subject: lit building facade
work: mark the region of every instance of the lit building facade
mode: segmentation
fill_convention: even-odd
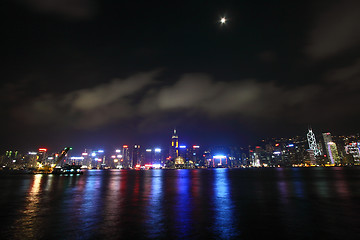
[[[353,156],[354,164],[355,165],[360,165],[360,143],[354,142],[347,144],[345,147],[346,154],[349,154]]]
[[[172,137],[171,141],[171,145],[169,153],[169,155],[171,158],[172,159],[176,159],[179,155],[179,140],[176,129],[175,130],[174,128]]]
[[[329,155],[328,155],[330,162],[330,163],[334,165],[334,164],[337,165],[341,163],[336,144],[334,142],[330,142],[328,143],[327,144],[327,151]]]
[[[134,145],[133,151],[132,152],[131,167],[134,168],[137,164],[141,164],[141,158],[140,145]]]
[[[340,164],[340,159],[337,148],[336,144],[332,141],[332,138],[331,133],[327,132],[322,134],[323,136],[324,144],[327,155],[327,156],[329,163],[330,164],[335,165]]]

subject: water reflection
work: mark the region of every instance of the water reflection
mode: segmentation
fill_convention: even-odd
[[[119,207],[121,203],[121,193],[120,195],[121,187],[121,172],[118,170],[109,170],[108,175],[106,179],[102,179],[104,185],[109,186],[103,191],[104,205],[103,210],[104,214],[103,215],[103,219],[101,223],[101,231],[105,238],[115,238],[115,236],[120,236],[113,230],[116,230],[120,220],[121,212],[121,208]],[[111,234],[107,233],[111,232]]]
[[[214,210],[215,212],[213,229],[218,238],[223,239],[227,239],[236,237],[240,234],[237,230],[235,224],[233,209],[234,207],[231,198],[230,190],[230,186],[228,178],[228,169],[214,169],[214,194],[213,198],[214,204]]]
[[[23,210],[20,215],[21,217],[15,222],[14,227],[15,225],[14,238],[17,239],[36,239],[40,237],[41,230],[39,231],[42,227],[43,221],[42,223],[41,218],[38,218],[41,208],[40,203],[41,197],[40,192],[41,194],[41,185],[43,176],[42,174],[38,174],[34,176],[34,177],[26,198],[26,203]]]
[[[339,196],[345,199],[349,199],[350,197],[350,192],[349,187],[346,180],[344,176],[344,168],[334,168],[336,169],[335,174],[335,187]]]
[[[98,175],[96,170],[96,172],[90,172],[91,176],[86,177],[85,187],[82,196],[82,203],[80,207],[80,214],[81,218],[79,219],[79,223],[80,229],[85,235],[83,236],[90,236],[91,233],[87,231],[97,228],[101,221],[101,217],[102,203],[103,203],[101,194],[102,180],[101,175]]]
[[[164,207],[162,202],[163,196],[163,175],[164,171],[160,170],[150,170],[151,178],[151,189],[149,197],[149,203],[147,207],[147,212],[148,218],[146,221],[147,234],[148,233],[150,238],[158,238],[162,236],[164,225],[164,216],[163,209]]]
[[[279,194],[279,196],[281,204],[285,205],[289,203],[289,183],[286,179],[285,175],[284,170],[283,168],[276,168],[278,180],[277,183]]]
[[[177,236],[181,238],[186,238],[188,237],[192,227],[191,209],[192,199],[190,193],[191,178],[190,174],[190,170],[182,169],[184,170],[177,170],[177,179],[176,183],[177,193],[175,209],[176,209],[176,226]]]
[[[303,178],[300,172],[302,170],[299,168],[293,168],[291,169],[292,181],[294,192],[296,197],[300,198],[304,198],[304,189]]]
[[[0,236],[4,239],[140,239],[148,238],[157,239],[235,239],[240,237],[246,239],[257,239],[268,237],[270,232],[282,239],[333,238],[356,239],[352,236],[360,233],[358,226],[360,211],[357,201],[360,187],[359,168],[316,168],[298,169],[230,169],[164,170],[134,171],[124,170],[109,171],[92,170],[81,176],[52,176],[42,175],[6,177],[0,185],[1,192],[21,192],[1,199]],[[24,185],[28,187],[23,193]]]

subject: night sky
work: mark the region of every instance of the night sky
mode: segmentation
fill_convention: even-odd
[[[110,148],[124,144],[139,144],[153,146],[169,141],[172,127],[178,129],[180,141],[189,144],[205,144],[244,145],[266,137],[305,135],[310,124],[316,133],[328,131],[334,134],[359,133],[360,47],[360,1],[276,1],[260,0],[244,1],[140,1],[80,0],[3,0],[0,5],[1,27],[1,133],[1,148],[25,150],[40,147],[47,147],[54,151],[65,146],[97,148],[101,147]],[[222,16],[228,20],[223,26],[219,21]]]

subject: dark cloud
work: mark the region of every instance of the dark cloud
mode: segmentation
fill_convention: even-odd
[[[19,2],[27,5],[36,11],[44,13],[50,15],[56,15],[72,19],[87,19],[93,17],[96,13],[96,5],[97,5],[95,0],[16,0]]]
[[[315,23],[315,25],[311,31],[308,45],[306,47],[306,53],[311,57],[315,59],[323,59],[334,56],[352,47],[360,45],[360,16],[359,12],[360,6],[360,1],[344,0],[325,8],[325,10],[320,14]]]
[[[336,69],[331,71],[327,74],[326,78],[329,82],[336,83],[344,84],[347,85],[351,83],[352,87],[360,86],[360,59],[357,59],[357,60],[353,62],[348,66]]]
[[[136,74],[123,79],[116,79],[91,87],[73,91],[61,96],[53,94],[45,94],[30,101],[26,104],[19,105],[11,112],[14,120],[30,127],[49,129],[63,129],[67,131],[75,130],[85,132],[115,126],[120,129],[149,135],[179,126],[183,126],[201,128],[202,124],[207,129],[220,126],[225,124],[227,131],[251,128],[259,130],[270,126],[281,129],[288,125],[305,127],[309,124],[318,124],[323,125],[325,120],[335,124],[344,121],[344,117],[351,118],[357,115],[355,110],[348,104],[358,100],[354,93],[354,88],[349,86],[347,80],[339,81],[337,77],[348,76],[348,80],[358,75],[355,71],[356,64],[347,68],[337,69],[326,75],[322,84],[314,83],[295,87],[285,84],[279,84],[274,81],[265,82],[254,79],[247,79],[236,81],[221,81],[203,73],[193,74],[185,74],[171,83],[163,84],[160,80],[159,71]]]
[[[273,82],[262,82],[254,80],[246,80],[230,82],[214,81],[210,76],[203,74],[186,74],[173,85],[158,89],[145,99],[141,108],[145,113],[157,111],[185,110],[208,115],[210,117],[220,117],[231,114],[250,117],[253,116],[258,117],[275,118],[280,116],[286,112],[288,108],[304,103],[308,99],[315,95],[319,90],[318,86],[306,86],[294,89],[278,86]]]
[[[166,112],[182,111],[181,116],[186,118],[189,114],[197,116],[201,115],[217,119],[230,115],[271,119],[276,119],[292,115],[297,116],[295,106],[305,106],[320,91],[319,86],[313,85],[299,87],[294,89],[278,86],[273,82],[262,82],[254,80],[246,80],[230,82],[216,81],[206,74],[185,74],[171,85],[161,86],[156,83],[157,71],[148,73],[138,74],[123,80],[116,79],[108,83],[85,89],[70,92],[64,96],[44,95],[21,107],[16,113],[22,113],[27,123],[56,124],[71,126],[84,129],[102,126],[112,122],[141,117],[155,119],[154,121],[162,121],[158,117],[152,118],[151,115],[166,117]],[[138,93],[145,90],[144,94]]]
[[[14,114],[18,119],[22,119],[25,123],[33,125],[43,124],[48,125],[69,126],[74,128],[87,129],[104,125],[122,119],[133,117],[136,112],[133,108],[133,102],[135,97],[143,88],[152,84],[158,71],[144,73],[140,73],[125,79],[115,79],[107,83],[104,83],[94,87],[74,91],[61,96],[50,94],[43,95],[24,105],[22,105],[14,110]]]
[[[277,56],[276,52],[269,50],[267,51],[261,52],[259,55],[259,59],[264,62],[269,63],[273,63],[277,61]]]

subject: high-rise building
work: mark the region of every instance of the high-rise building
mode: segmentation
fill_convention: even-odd
[[[144,164],[152,164],[154,163],[153,150],[151,148],[147,148],[145,151],[144,156]]]
[[[329,142],[327,145],[327,151],[329,155],[329,157],[331,164],[340,164],[340,159],[337,148],[336,144],[333,142]]]
[[[336,145],[332,140],[331,134],[329,132],[321,134],[323,135],[324,144],[328,159],[330,164],[334,165],[335,164],[340,164],[340,159]]]
[[[171,145],[170,149],[169,154],[172,160],[173,159],[174,159],[178,157],[179,155],[179,142],[177,132],[175,128],[173,131],[172,139],[171,140]]]
[[[305,163],[309,165],[316,165],[316,161],[314,153],[314,151],[310,149],[306,150],[307,155],[306,153],[305,157]]]
[[[134,147],[132,153],[132,166],[134,169],[137,164],[141,164],[141,160],[140,162],[141,156],[140,149],[140,145],[134,145]]]
[[[332,142],[332,137],[330,132],[325,133],[321,134],[323,135],[323,137],[325,145],[326,146],[328,142]]]
[[[307,136],[309,147],[309,149],[313,150],[314,152],[315,157],[321,155],[321,153],[317,145],[315,135],[312,130],[312,129],[309,128]]]
[[[346,154],[349,154],[353,156],[354,164],[356,165],[360,165],[360,143],[354,142],[347,144],[345,147]]]
[[[163,156],[163,152],[161,148],[155,148],[154,150],[153,159],[153,163],[151,164],[155,165],[153,164],[160,165],[162,168],[165,164],[164,158]]]
[[[122,155],[121,164],[123,168],[129,168],[131,167],[130,156],[128,145],[123,145],[123,149],[122,150],[123,154]]]

